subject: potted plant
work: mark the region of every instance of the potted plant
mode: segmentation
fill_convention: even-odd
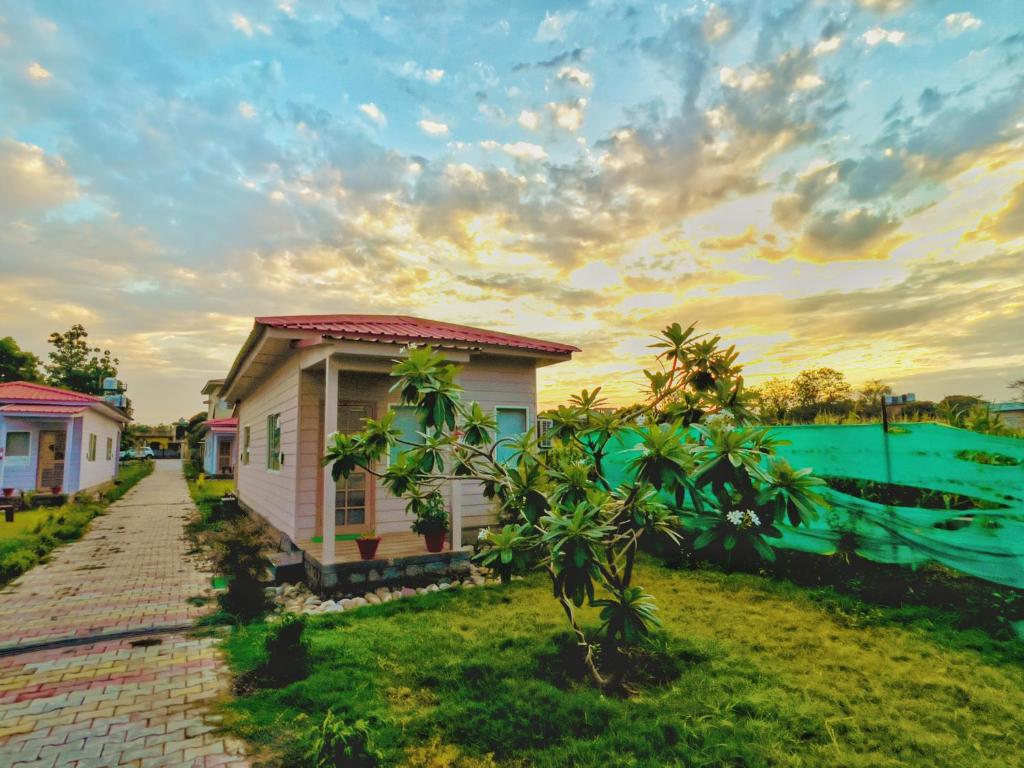
[[[362,560],[371,560],[375,559],[377,550],[381,540],[381,537],[375,535],[375,531],[371,529],[362,534],[355,540]]]
[[[58,484],[51,487],[51,491],[53,495],[58,495],[60,494],[62,490],[62,484]]]
[[[428,552],[435,553],[441,552],[444,547],[445,535],[448,530],[448,515],[443,498],[439,492],[435,491],[423,497],[411,499],[409,507],[416,516],[412,526],[413,532],[424,536]]]
[[[4,487],[2,490],[4,497],[9,497],[13,496],[15,488],[11,487]]]

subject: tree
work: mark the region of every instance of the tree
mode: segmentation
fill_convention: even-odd
[[[1019,400],[1024,401],[1024,378],[1021,378],[1009,383],[1008,387],[1012,389],[1018,389],[1017,397]]]
[[[755,396],[759,415],[761,420],[768,423],[777,423],[782,421],[794,403],[793,387],[790,381],[780,377],[775,377],[763,383],[755,389]]]
[[[82,325],[76,324],[64,333],[53,332],[49,338],[49,343],[55,348],[48,355],[50,361],[46,366],[48,383],[54,386],[94,395],[102,394],[102,382],[104,378],[117,376],[118,359],[112,357],[110,350],[102,350],[98,347],[91,347],[86,340],[89,334]]]
[[[418,519],[435,506],[444,484],[466,480],[482,483],[483,494],[496,502],[503,528],[482,535],[480,559],[514,568],[517,562],[537,561],[551,579],[553,594],[565,615],[592,681],[606,691],[626,691],[633,650],[645,643],[660,623],[654,597],[632,581],[641,539],[654,534],[678,543],[684,530],[694,532],[696,548],[770,560],[775,556],[766,539],[781,536],[777,523],[802,524],[813,518],[821,500],[814,490],[823,482],[775,457],[775,444],[767,428],[743,426],[752,416],[734,348],[721,349],[719,338],[695,334],[695,325],[665,327],[654,345],[660,370],[644,370],[650,388],[646,402],[633,408],[609,410],[597,387],[572,397],[569,403],[542,415],[551,421],[551,449],[541,451],[533,429],[518,437],[495,440],[496,420],[478,404],[461,401],[456,366],[446,363],[442,354],[428,347],[413,347],[391,370],[402,402],[418,409],[421,442],[405,441],[393,424],[394,412],[366,421],[362,432],[331,435],[324,461],[337,481],[359,467],[380,478],[391,493],[407,500],[406,511]],[[585,603],[600,608],[601,625],[596,634],[586,632],[576,611]],[[377,463],[397,445],[405,450],[381,472]]]
[[[828,367],[803,370],[797,375],[792,384],[794,397],[801,406],[812,406],[833,405],[849,398],[851,389],[842,372]]]
[[[35,382],[40,380],[39,370],[40,360],[36,355],[28,351],[22,350],[14,339],[9,336],[0,339],[0,382],[23,381]]]
[[[881,405],[883,397],[892,393],[892,388],[880,380],[876,379],[864,382],[858,392],[859,400],[857,404],[857,408],[860,413],[865,416],[879,416],[881,413]]]

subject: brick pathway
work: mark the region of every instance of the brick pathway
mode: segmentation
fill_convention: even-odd
[[[177,461],[162,461],[154,473],[94,521],[85,538],[55,552],[51,561],[35,568],[0,593],[0,705],[0,766],[140,766],[245,766],[240,744],[217,733],[207,703],[227,690],[214,639],[187,637],[181,628],[207,609],[189,605],[185,599],[204,592],[210,579],[188,555],[181,527],[192,505]],[[24,650],[7,653],[15,645]]]

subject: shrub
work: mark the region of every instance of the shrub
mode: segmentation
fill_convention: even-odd
[[[332,711],[328,711],[319,727],[312,732],[307,757],[314,768],[372,768],[377,765],[382,756],[374,745],[369,723],[365,720],[357,720],[350,724],[335,716]]]
[[[28,549],[19,549],[0,556],[0,580],[6,581],[14,578],[29,570],[37,564],[39,559],[35,552]]]
[[[303,636],[306,625],[304,616],[288,614],[279,622],[271,626],[265,642],[266,660],[263,668],[265,678],[274,686],[282,686],[303,678],[307,674],[308,656],[308,646]]]
[[[263,582],[272,564],[267,554],[270,544],[266,525],[247,515],[225,521],[222,527],[210,534],[212,562],[217,572],[226,577],[228,584],[226,592],[218,597],[222,609],[243,621],[250,620],[267,611],[270,606],[270,600],[263,590]]]

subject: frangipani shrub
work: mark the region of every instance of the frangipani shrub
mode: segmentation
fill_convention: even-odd
[[[353,435],[334,435],[324,460],[338,480],[360,466],[377,475],[392,493],[407,500],[407,510],[418,518],[446,482],[462,480],[479,481],[484,495],[497,503],[501,530],[482,534],[477,558],[496,569],[505,581],[526,562],[538,562],[550,575],[553,591],[580,646],[585,667],[596,684],[608,690],[621,690],[627,675],[628,648],[643,642],[660,624],[655,599],[632,579],[642,537],[653,534],[678,542],[684,530],[697,531],[696,544],[703,548],[717,543],[727,551],[741,544],[768,560],[774,555],[765,537],[778,536],[777,521],[806,522],[820,502],[813,488],[821,482],[772,458],[775,445],[767,429],[743,426],[751,415],[734,348],[722,348],[718,336],[708,337],[674,323],[662,331],[655,344],[659,370],[644,370],[650,394],[644,403],[619,410],[606,408],[599,389],[586,390],[543,416],[551,421],[551,448],[541,450],[534,429],[516,438],[495,441],[496,423],[478,404],[461,401],[456,368],[431,348],[415,347],[391,370],[403,403],[417,407],[423,442],[403,444],[390,412],[380,419],[366,419],[364,431]],[[601,625],[596,636],[585,631],[577,612],[584,604],[598,607]],[[377,462],[399,443],[406,450],[382,472],[376,472]]]

